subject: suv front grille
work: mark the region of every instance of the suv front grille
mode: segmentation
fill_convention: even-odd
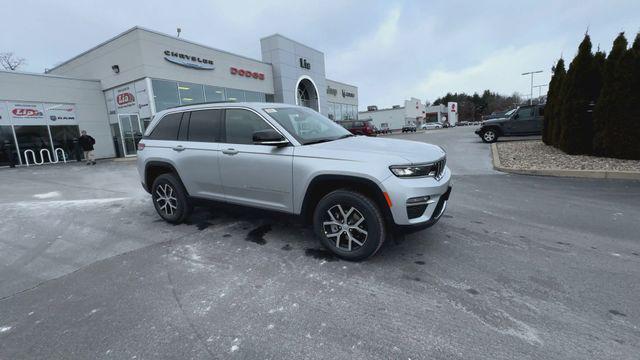
[[[435,170],[435,174],[434,177],[436,180],[440,180],[443,176],[446,164],[446,157],[443,157],[443,158],[439,160],[434,163]]]

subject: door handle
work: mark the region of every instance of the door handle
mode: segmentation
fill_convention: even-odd
[[[221,153],[229,155],[234,155],[238,153],[240,151],[230,148],[229,149],[225,149],[221,151],[223,152]]]
[[[181,145],[179,145],[172,148],[175,151],[180,152],[186,149]]]

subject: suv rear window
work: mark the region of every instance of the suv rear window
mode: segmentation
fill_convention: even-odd
[[[211,110],[203,110],[191,112],[189,123],[188,138],[189,141],[204,142],[221,142],[221,127],[223,110],[219,109]]]
[[[163,117],[155,127],[151,133],[148,137],[149,139],[160,140],[177,140],[182,116],[182,113],[173,113],[167,115]]]

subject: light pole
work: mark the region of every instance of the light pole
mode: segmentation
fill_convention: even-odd
[[[537,73],[541,73],[544,71],[540,70],[538,71],[534,71],[522,73],[523,77],[525,75],[531,75],[531,89],[530,96],[531,94],[530,101],[530,105],[532,105],[533,91],[533,75]]]
[[[538,102],[539,100],[540,102],[541,92],[541,88],[544,87],[549,86],[546,84],[541,84],[539,85],[538,85],[532,87],[538,88],[539,92]]]

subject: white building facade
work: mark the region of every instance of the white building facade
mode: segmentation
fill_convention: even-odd
[[[404,101],[404,106],[395,106],[391,108],[370,110],[359,112],[358,115],[358,120],[371,120],[373,124],[380,129],[385,129],[398,130],[407,125],[412,125],[417,126],[424,122],[425,114],[425,106],[418,98],[413,98]]]
[[[44,74],[33,74],[0,72],[0,144],[12,149],[0,153],[11,153],[0,158],[0,163],[6,163],[8,159],[18,164],[26,164],[24,152],[29,149],[38,154],[44,149],[44,162],[48,161],[46,153],[60,153],[61,143],[54,138],[51,128],[51,105],[65,104],[67,109],[73,109],[73,120],[65,119],[69,123],[68,136],[73,139],[84,128],[96,139],[96,157],[135,156],[137,144],[154,114],[167,108],[198,103],[226,101],[243,102],[280,102],[311,107],[324,115],[336,117],[336,106],[341,116],[355,116],[358,102],[356,86],[326,80],[324,53],[278,34],[261,39],[262,60],[253,59],[139,27],[134,27],[51,69]],[[41,113],[34,117],[13,114],[15,104],[23,106],[16,113],[22,114]],[[61,147],[68,157],[73,157],[73,145]],[[93,103],[98,99],[101,104],[87,107],[88,97]],[[339,87],[338,97],[328,90]]]

